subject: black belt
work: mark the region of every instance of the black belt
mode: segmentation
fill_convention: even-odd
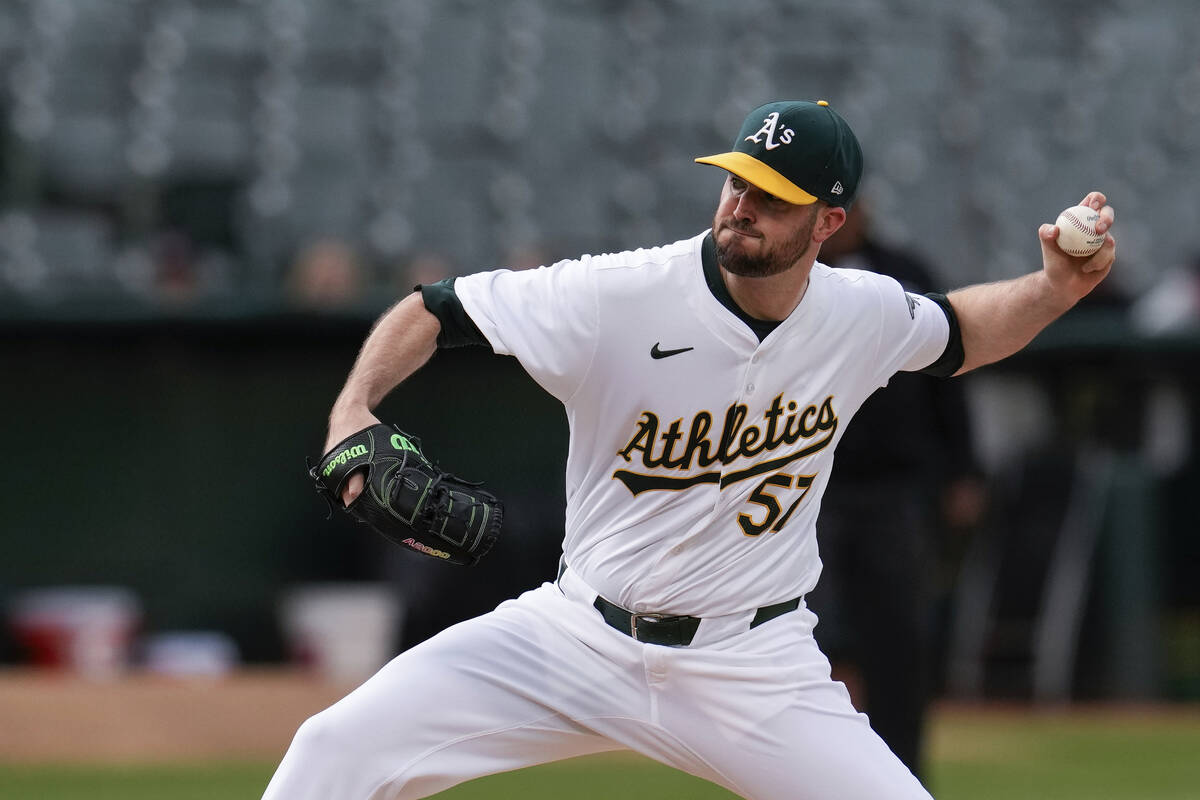
[[[598,595],[593,604],[610,626],[643,643],[673,646],[689,646],[701,622],[701,618],[689,616],[672,616],[645,613],[639,614],[628,611],[608,601]],[[758,608],[749,625],[750,630],[778,616],[796,610],[799,606],[801,598],[797,597],[787,601]]]

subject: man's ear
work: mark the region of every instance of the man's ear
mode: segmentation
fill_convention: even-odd
[[[845,223],[847,216],[846,210],[840,207],[826,206],[818,210],[818,218],[813,230],[812,239],[818,243],[823,242],[831,236]]]

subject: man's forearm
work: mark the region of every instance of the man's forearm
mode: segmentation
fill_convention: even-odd
[[[333,407],[330,417],[330,444],[365,426],[368,415],[388,393],[428,361],[435,351],[440,324],[436,317],[426,310],[419,293],[414,293],[394,306],[380,318],[365,341],[344,386]]]
[[[1025,346],[1042,330],[1094,289],[1109,274],[1115,259],[1115,240],[1108,232],[1116,217],[1103,192],[1094,191],[1087,194],[1080,203],[1096,210],[1100,216],[1095,229],[1106,237],[1099,250],[1087,257],[1072,257],[1057,246],[1059,230],[1056,225],[1044,224],[1039,227],[1038,234],[1043,264],[1043,270],[1011,280],[973,286],[952,292],[947,296],[955,310],[963,340],[964,362],[959,374],[1010,356]]]
[[[958,317],[963,341],[964,362],[959,374],[1010,356],[1024,347],[1043,329],[1068,310],[1074,303],[1054,291],[1042,271],[1006,281],[972,286],[951,292],[948,297]]]

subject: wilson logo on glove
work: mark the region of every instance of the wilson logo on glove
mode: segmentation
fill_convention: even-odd
[[[344,450],[331,458],[323,471],[323,476],[328,477],[335,467],[341,464],[345,464],[349,459],[363,456],[367,454],[366,446],[358,445],[354,447]]]
[[[391,436],[390,441],[393,448],[397,450],[409,450],[420,454],[419,448],[415,445],[405,436],[398,433]]]
[[[391,426],[380,423],[361,430],[333,447],[309,473],[319,493],[332,505],[340,508],[390,540],[414,551],[452,563],[467,565],[476,563],[495,543],[503,520],[503,505],[494,495],[482,489],[480,483],[465,481],[431,464],[421,451],[419,440]],[[356,472],[364,473],[365,489],[348,507],[342,505],[341,494],[349,477]]]

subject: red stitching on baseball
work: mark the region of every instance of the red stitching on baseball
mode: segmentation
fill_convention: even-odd
[[[1090,229],[1080,220],[1076,217],[1074,213],[1068,211],[1063,214],[1071,223],[1083,233],[1091,235],[1099,235],[1096,231]]]

